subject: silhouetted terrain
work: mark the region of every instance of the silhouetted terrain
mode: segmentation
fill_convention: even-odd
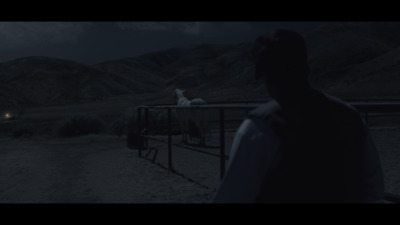
[[[400,57],[400,23],[396,22],[387,22],[353,23],[349,22],[347,23],[329,23],[307,32],[304,34],[309,48],[309,60],[312,70],[311,80],[316,84],[332,94],[345,98],[400,98],[399,81],[399,75]]]
[[[134,96],[137,100],[142,95],[153,95],[156,103],[172,103],[172,90],[176,88],[186,89],[188,97],[201,97],[209,101],[251,100],[268,98],[262,84],[254,80],[254,70],[250,52],[252,43],[243,43],[238,45],[214,45],[208,44],[180,47],[135,57],[103,62],[95,65],[88,65],[72,61],[43,57],[28,57],[0,63],[0,102],[5,108],[15,105],[22,105],[26,107],[81,103],[98,101],[117,96]],[[398,72],[400,68],[400,23],[390,22],[375,22],[371,23],[328,23],[304,33],[309,49],[309,59],[312,69],[311,79],[312,83],[330,93],[343,98],[395,98],[400,96],[400,80]]]
[[[44,57],[28,57],[9,61],[0,65],[0,71],[1,87],[3,91],[14,94],[25,101],[23,105],[34,106],[43,105],[70,104],[98,100],[117,95],[133,93],[132,91],[114,80],[113,75],[94,67],[71,61],[57,59]]]

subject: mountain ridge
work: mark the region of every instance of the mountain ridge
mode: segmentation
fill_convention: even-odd
[[[154,94],[159,103],[172,103],[172,93],[175,88],[186,89],[189,98],[201,97],[208,101],[226,101],[241,100],[246,101],[268,99],[268,95],[262,83],[254,79],[254,67],[251,55],[251,42],[232,45],[206,44],[183,46],[137,56],[101,62],[91,65],[68,60],[37,56],[25,57],[0,63],[0,102],[5,107],[19,105],[25,107],[80,103],[98,101],[118,96]],[[398,70],[400,70],[400,22],[368,22],[361,23],[337,22],[324,24],[303,33],[309,50],[309,61],[311,69],[310,82],[319,89],[342,98],[400,98],[400,92],[397,87],[400,83]]]

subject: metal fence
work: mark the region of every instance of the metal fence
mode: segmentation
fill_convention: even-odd
[[[137,124],[138,126],[137,133],[141,133],[142,130],[149,127],[149,110],[152,109],[167,110],[168,131],[167,132],[168,142],[143,133],[140,136],[145,139],[143,142],[146,147],[149,139],[157,141],[162,142],[168,145],[168,168],[173,171],[172,152],[172,146],[175,146],[213,156],[220,158],[220,179],[225,175],[226,161],[230,158],[225,152],[225,134],[226,130],[225,123],[226,123],[225,114],[226,110],[249,110],[254,108],[258,106],[257,104],[249,104],[244,106],[224,105],[212,105],[206,105],[186,107],[172,105],[164,106],[159,105],[157,106],[144,106],[138,107],[138,113]],[[214,153],[206,151],[202,149],[186,145],[176,143],[172,143],[172,122],[171,109],[190,109],[198,109],[199,110],[204,109],[209,109],[218,110],[219,117],[218,121],[219,125],[219,154]],[[142,114],[142,110],[144,110],[144,127],[141,126]],[[138,153],[141,158],[142,155],[142,150],[145,148],[138,147]]]
[[[185,107],[173,105],[157,105],[141,106],[137,108],[137,128],[136,133],[142,141],[142,145],[138,146],[129,146],[132,148],[136,148],[140,157],[142,157],[142,150],[149,148],[148,143],[149,139],[167,144],[168,148],[168,169],[174,171],[173,167],[172,146],[175,146],[204,154],[210,155],[215,157],[219,157],[220,169],[220,178],[222,179],[225,173],[226,163],[230,156],[226,154],[225,143],[226,120],[225,115],[226,111],[237,110],[245,110],[246,113],[260,105],[261,102],[244,102],[246,103],[234,102],[236,103],[222,104],[212,104],[196,106]],[[171,110],[182,109],[186,108],[200,110],[209,109],[218,110],[219,114],[218,122],[219,124],[219,152],[218,154],[206,151],[202,149],[186,145],[175,143],[172,142],[172,121]],[[367,124],[371,117],[379,117],[384,116],[384,113],[400,112],[400,101],[394,102],[386,102],[375,100],[350,100],[349,103],[359,111],[364,118]],[[144,129],[149,127],[149,110],[167,110],[167,141],[155,137],[142,132]],[[385,193],[385,200],[392,202],[400,203],[400,196],[395,194]],[[144,127],[141,126],[142,117],[144,117]],[[400,117],[398,113],[391,116]],[[387,101],[397,101],[392,99],[391,99]],[[142,110],[144,110],[144,116],[142,114]]]

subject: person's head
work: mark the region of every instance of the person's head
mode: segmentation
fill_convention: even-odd
[[[256,74],[255,73],[257,79],[264,79],[268,91],[272,97],[279,100],[282,99],[290,99],[295,92],[299,90],[303,90],[308,87],[308,75],[310,71],[307,60],[307,51],[305,42],[302,36],[298,33],[293,31],[281,29],[277,29],[268,35],[259,36],[256,40],[252,52],[255,60]]]

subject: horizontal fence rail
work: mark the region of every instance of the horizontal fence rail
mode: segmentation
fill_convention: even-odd
[[[141,137],[146,139],[146,144],[148,143],[148,139],[161,142],[168,145],[168,168],[173,171],[172,160],[172,146],[175,146],[220,158],[220,178],[223,178],[225,171],[225,161],[229,159],[229,155],[225,155],[225,121],[225,112],[228,110],[246,110],[246,113],[266,102],[267,101],[259,101],[255,102],[231,102],[227,104],[223,104],[222,102],[208,104],[206,105],[187,106],[169,105],[154,105],[140,106],[137,108],[138,112],[138,116],[139,132],[141,128],[140,122],[141,118],[141,111],[145,110],[145,128],[148,128],[149,122],[149,109],[167,110],[168,114],[168,139],[167,141],[154,137],[154,136],[142,134]],[[219,154],[205,151],[201,149],[181,144],[172,143],[171,135],[172,131],[171,114],[171,110],[175,110],[178,109],[193,109],[198,110],[211,109],[219,111],[219,120],[214,119],[214,123],[219,122],[219,130],[220,142],[219,146],[220,150]],[[376,117],[383,116],[379,113],[400,112],[400,100],[396,99],[386,99],[382,100],[374,99],[354,99],[346,101],[361,113],[364,113],[366,121],[368,125],[368,117]],[[400,195],[389,193],[385,193],[384,198],[386,200],[392,202],[400,203]],[[141,156],[141,149],[139,149],[139,156]],[[238,121],[236,120],[228,120],[231,121]],[[392,115],[395,116],[400,116],[400,115]]]
[[[209,105],[199,105],[187,106],[167,105],[146,106],[141,106],[137,108],[142,109],[196,109],[200,108],[205,109],[229,109],[227,110],[234,109],[251,109],[256,107],[260,105],[261,104],[249,104],[244,106],[242,105],[224,105],[220,104],[216,105],[212,105],[208,104]]]
[[[221,157],[221,155],[219,154],[214,153],[206,151],[200,149],[185,145],[181,144],[173,143],[171,143],[171,145],[183,148],[194,151],[202,153],[208,155],[212,156]],[[169,142],[155,137],[153,136],[146,135],[142,135],[142,137],[150,139],[156,141],[168,144]],[[225,159],[229,160],[229,156],[225,155]]]
[[[400,103],[352,103],[351,105],[361,112],[387,112],[400,111]]]
[[[239,105],[231,105],[217,104],[199,105],[189,106],[167,105],[157,105],[151,106],[153,105],[145,106],[140,106],[137,108],[146,109],[195,109],[199,108],[206,109],[225,109],[229,110],[231,109],[235,110],[240,109],[252,109],[257,107],[261,105],[262,104],[257,104],[251,103],[253,104]],[[400,102],[398,103],[349,103],[359,111],[400,111]]]
[[[163,140],[147,135],[141,135],[141,137],[146,138],[146,144],[148,138],[157,141],[166,143],[168,146],[168,162],[169,166],[168,167],[172,170],[174,170],[172,164],[172,145],[190,150],[209,155],[219,157],[220,159],[220,178],[224,177],[225,169],[225,161],[229,159],[229,156],[225,154],[225,112],[226,106],[222,105],[216,107],[214,104],[211,108],[207,105],[200,107],[202,108],[219,109],[219,130],[220,142],[219,146],[220,152],[217,154],[205,151],[201,149],[185,145],[180,144],[172,143],[171,136],[172,130],[171,113],[171,109],[184,108],[188,109],[192,109],[199,108],[194,106],[190,107],[185,107],[173,105],[159,105],[157,106],[144,106],[138,107],[138,119],[139,129],[141,129],[140,126],[141,109],[145,109],[145,127],[148,127],[149,121],[148,123],[149,117],[149,109],[166,109],[168,113],[168,140],[167,142]],[[141,156],[141,149],[139,149],[139,156]],[[256,105],[252,106],[256,108]],[[230,106],[228,109],[232,109]],[[241,109],[240,107],[237,109]]]

